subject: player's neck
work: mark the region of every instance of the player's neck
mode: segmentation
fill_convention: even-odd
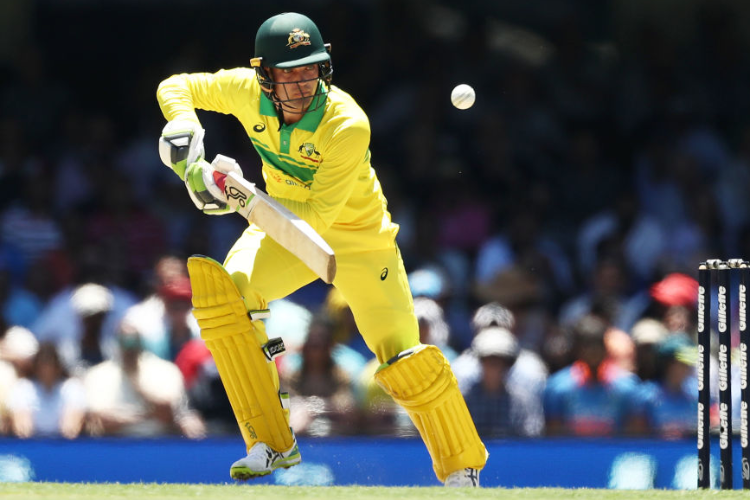
[[[301,113],[292,113],[284,111],[283,114],[283,120],[285,125],[291,125],[296,123],[300,121],[304,115]]]

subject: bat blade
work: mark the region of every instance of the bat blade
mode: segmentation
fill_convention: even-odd
[[[296,256],[325,282],[330,284],[334,280],[336,272],[336,260],[333,250],[325,241],[310,225],[267,194],[234,172],[229,172],[223,180],[223,189],[227,199],[227,203],[250,222],[254,223],[269,236]]]

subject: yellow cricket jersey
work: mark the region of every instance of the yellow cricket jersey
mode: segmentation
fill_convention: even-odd
[[[291,125],[281,124],[273,104],[261,90],[253,68],[236,68],[212,73],[176,74],[161,83],[157,92],[158,102],[165,117],[170,121],[177,118],[199,122],[195,108],[233,115],[240,121],[262,160],[262,171],[268,193],[311,225],[337,252],[384,248],[393,245],[398,228],[391,220],[380,184],[370,162],[370,128],[367,116],[349,94],[334,86],[330,87],[325,105],[303,116],[301,120]]]

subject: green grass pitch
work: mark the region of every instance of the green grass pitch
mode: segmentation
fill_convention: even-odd
[[[64,500],[135,499],[158,500],[184,500],[194,498],[223,500],[246,499],[261,500],[394,500],[399,499],[414,500],[465,499],[550,500],[563,499],[590,500],[646,499],[650,500],[675,499],[720,499],[748,498],[747,493],[740,491],[723,491],[715,490],[693,491],[657,490],[635,491],[591,489],[520,488],[514,489],[488,488],[472,489],[449,489],[438,487],[317,487],[255,486],[244,484],[211,485],[163,484],[9,483],[0,483],[0,497],[4,500]]]

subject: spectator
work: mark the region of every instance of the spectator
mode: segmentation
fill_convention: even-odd
[[[204,341],[199,338],[188,340],[176,356],[175,363],[182,373],[187,394],[189,407],[198,412],[205,422],[207,435],[222,434],[235,434],[237,430],[236,419],[213,358]]]
[[[199,337],[199,329],[196,321],[191,312],[192,306],[191,299],[192,295],[190,281],[187,276],[175,276],[159,284],[155,292],[128,309],[125,314],[123,320],[133,326],[140,332],[143,342],[143,347],[163,359],[175,361],[177,354],[188,341]]]
[[[512,312],[514,320],[513,332],[523,348],[541,355],[550,337],[554,335],[557,329],[553,310],[550,305],[545,303],[544,292],[544,286],[541,279],[536,272],[533,264],[525,265],[515,264],[499,272],[490,283],[484,284],[478,283],[475,291],[477,300],[485,303],[494,302],[501,304]]]
[[[43,340],[56,342],[68,368],[73,372],[81,372],[111,356],[113,352],[112,340],[105,337],[102,332],[104,319],[113,307],[113,295],[106,287],[92,283],[78,287],[70,298],[71,307],[72,311],[80,321],[81,329],[77,336],[66,336],[58,335],[54,328],[50,330],[43,329],[38,335]]]
[[[275,359],[280,376],[282,377],[292,370],[298,369],[300,365],[300,352],[304,343],[314,314],[309,308],[288,298],[283,298],[269,302],[270,317],[264,320],[268,338],[283,338],[285,349],[284,355]],[[337,342],[335,346],[341,346],[350,354],[354,354],[351,359],[358,359],[347,369],[352,370],[352,377],[355,377],[365,362],[364,357]],[[334,347],[334,357],[338,356]]]
[[[513,436],[532,436],[542,434],[543,414],[541,400],[541,392],[535,392],[528,387],[517,383],[518,378],[511,378],[510,373],[520,353],[520,346],[511,332],[505,328],[493,326],[485,328],[477,334],[472,343],[472,348],[481,366],[480,379],[468,389],[465,395],[467,405],[474,419],[480,436],[490,438]]]
[[[559,323],[564,327],[572,324],[586,314],[591,313],[596,304],[608,303],[611,308],[611,320],[615,326],[626,331],[630,329],[632,316],[643,314],[643,306],[639,303],[637,295],[633,296],[628,269],[623,259],[618,255],[605,255],[598,258],[590,275],[586,276],[586,282],[583,292],[563,303],[558,316]]]
[[[605,436],[642,434],[645,430],[643,419],[639,414],[638,401],[639,381],[635,375],[624,370],[607,358],[604,338],[608,327],[605,321],[590,315],[581,318],[572,328],[572,352],[576,361],[549,377],[544,396],[544,411],[548,435]]]
[[[514,412],[513,421],[517,435],[533,436],[541,434],[544,428],[544,420],[542,400],[545,385],[548,374],[548,369],[540,356],[532,350],[521,347],[519,341],[519,348],[513,363],[509,367],[505,383],[514,399]],[[461,390],[466,395],[473,388],[480,384],[483,376],[482,362],[477,351],[477,337],[484,332],[499,329],[503,332],[513,332],[516,323],[513,314],[506,308],[495,302],[491,302],[476,308],[471,321],[472,328],[477,332],[470,347],[461,353],[452,364]],[[517,337],[513,335],[517,342]]]
[[[143,349],[141,336],[133,326],[123,321],[118,337],[119,355],[112,359],[98,364],[89,369],[84,378],[84,383],[90,407],[90,428],[93,435],[152,436],[179,433],[189,438],[202,438],[205,434],[205,426],[200,416],[189,408],[182,375],[174,363],[162,359]]]
[[[63,234],[59,223],[52,208],[52,175],[40,168],[35,168],[30,172],[26,172],[21,186],[16,188],[22,190],[24,197],[0,214],[0,240],[11,242],[21,251],[27,266],[32,265],[49,253],[61,250],[63,246]]]
[[[7,406],[8,396],[18,379],[32,376],[33,370],[33,361],[38,349],[38,343],[32,332],[20,326],[6,328],[0,317],[0,435],[8,433],[11,427],[10,416]]]
[[[12,264],[4,255],[0,254],[0,315],[7,324],[21,326],[29,329],[42,310],[43,304],[35,295],[19,284],[14,282],[12,270]]]
[[[445,320],[443,309],[438,303],[431,299],[424,297],[415,297],[414,302],[415,314],[418,320],[420,333],[420,342],[424,344],[430,344],[438,346],[451,363],[458,355],[449,344],[451,330]]]
[[[153,264],[166,249],[166,227],[162,220],[156,217],[148,205],[142,205],[135,200],[130,178],[120,172],[109,161],[96,167],[108,173],[108,177],[98,177],[99,184],[95,188],[95,192],[99,194],[98,209],[87,219],[86,236],[90,242],[103,242],[106,250],[110,255],[116,255],[120,264],[124,266],[126,284],[132,288],[132,283],[139,283],[151,272]]]
[[[646,312],[647,316],[652,316],[662,321],[669,332],[687,332],[695,341],[697,333],[696,328],[698,283],[696,279],[683,273],[671,273],[651,286],[649,291],[652,299],[651,310]]]
[[[444,319],[450,331],[450,344],[452,348],[462,350],[470,344],[473,333],[468,326],[469,315],[467,311],[466,290],[470,285],[470,281],[461,279],[461,286],[456,285],[453,275],[463,276],[467,275],[467,269],[464,269],[466,259],[457,252],[453,251],[445,251],[436,263],[424,264],[408,274],[408,279],[413,298],[417,299],[421,297],[433,300],[443,311]]]
[[[556,305],[562,295],[570,293],[574,284],[571,264],[567,255],[560,246],[548,233],[543,226],[542,215],[523,207],[515,207],[508,217],[507,225],[480,246],[476,259],[475,280],[482,286],[490,286],[502,274],[514,268],[534,269],[542,300],[549,305]]]
[[[324,436],[342,434],[351,434],[357,431],[359,423],[353,381],[345,370],[336,364],[332,354],[334,324],[325,317],[318,316],[311,322],[307,336],[301,352],[302,357],[300,368],[289,374],[286,382],[294,409],[290,423],[298,435]]]
[[[631,331],[631,336],[635,345],[636,351],[636,374],[642,382],[656,381],[657,376],[657,371],[659,367],[658,350],[660,343],[666,339],[669,333],[663,323],[653,318],[643,318],[636,323]]]
[[[636,368],[636,354],[635,345],[631,336],[625,331],[617,327],[613,322],[617,308],[616,301],[603,297],[593,304],[590,314],[602,320],[607,324],[607,328],[604,338],[606,355],[610,360],[621,368],[629,372],[635,372]]]
[[[16,375],[15,370],[11,364],[3,360],[0,360],[0,436],[7,434],[10,427],[10,423],[9,412],[7,406],[7,398],[9,393],[18,379]]]
[[[8,394],[18,379],[15,368],[5,357],[2,347],[2,340],[0,340],[0,435],[6,435],[9,429],[9,416],[7,408],[7,398]],[[7,331],[0,320],[0,330],[4,335]]]
[[[14,435],[21,438],[28,438],[33,436],[62,437],[69,439],[76,438],[82,430],[86,414],[86,402],[85,393],[81,381],[68,375],[54,344],[50,342],[43,342],[34,358],[33,371],[30,378],[21,378],[15,383],[8,396],[7,405],[10,416],[11,430]]]
[[[515,320],[511,311],[505,307],[496,302],[489,302],[479,307],[475,310],[470,322],[474,332],[477,332],[486,327],[495,326],[506,328],[512,331],[515,325]]]
[[[666,244],[666,235],[656,219],[643,211],[633,190],[624,189],[616,196],[611,205],[593,215],[583,222],[579,228],[576,247],[579,271],[585,275],[593,272],[595,265],[602,257],[612,255],[624,257],[630,277],[635,286],[650,282]]]
[[[4,331],[4,335],[0,341],[0,360],[7,362],[13,367],[16,376],[20,378],[28,378],[32,376],[34,359],[39,347],[39,343],[33,333],[29,330],[25,328],[17,326],[12,326]]]
[[[697,360],[697,346],[684,334],[672,334],[659,343],[657,350],[658,359],[656,379],[645,383],[642,390],[645,414],[649,428],[657,437],[665,439],[679,439],[694,435],[697,429],[696,419],[698,404],[697,378],[694,367]]]
[[[116,348],[117,323],[125,312],[134,302],[132,296],[118,289],[91,282],[65,289],[52,298],[34,324],[32,330],[40,340],[55,342],[66,367],[74,375],[103,360],[113,358]]]

